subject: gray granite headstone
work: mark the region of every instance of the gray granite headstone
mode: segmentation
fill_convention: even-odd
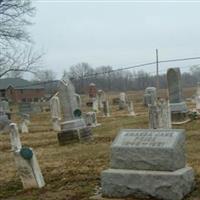
[[[133,169],[148,170],[169,171],[173,171],[180,168],[184,167],[186,162],[185,157],[184,144],[185,138],[184,134],[184,130],[174,129],[163,129],[159,130],[145,129],[123,129],[120,133],[116,138],[113,143],[111,147],[111,167],[121,169]]]
[[[103,171],[101,174],[102,195],[107,197],[120,198],[129,197],[150,198],[148,197],[165,200],[181,200],[193,189],[194,183],[194,173],[192,168],[187,166],[186,165],[184,146],[185,137],[184,134],[184,130],[176,129],[155,129],[157,130],[149,129],[125,129],[120,131],[120,132],[114,141],[111,147],[111,168]]]
[[[183,100],[182,93],[182,89],[181,76],[180,69],[178,68],[169,68],[167,72],[167,81],[168,85],[169,99],[172,113],[173,112],[187,112],[188,110],[186,104]]]

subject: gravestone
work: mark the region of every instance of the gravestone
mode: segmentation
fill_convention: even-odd
[[[61,110],[59,98],[57,96],[53,96],[50,100],[50,107],[51,115],[53,126],[53,130],[56,131],[61,131],[60,123],[61,117]]]
[[[103,109],[103,103],[106,99],[106,96],[104,91],[102,90],[98,90],[97,95],[98,105],[98,109],[101,110]]]
[[[105,101],[103,101],[103,116],[106,117],[110,117],[110,112],[109,105],[109,101],[107,100]]]
[[[145,106],[151,105],[155,105],[157,100],[157,92],[155,87],[148,87],[145,89],[144,96],[144,102],[143,102]]]
[[[152,129],[170,129],[171,127],[171,114],[170,107],[168,101],[161,100],[156,103],[158,104],[153,105],[149,104],[148,109],[149,107],[149,128]]]
[[[126,108],[127,104],[127,97],[125,93],[123,92],[121,92],[119,96],[119,110],[122,110]]]
[[[92,102],[92,110],[95,112],[99,112],[98,103],[98,99],[96,98],[94,98]]]
[[[158,130],[146,129],[122,129],[115,139],[111,147],[111,168],[102,172],[101,175],[102,195],[108,197],[119,198],[130,197],[153,198],[165,200],[180,200],[192,190],[194,185],[194,173],[191,167],[186,166],[185,150],[184,149],[185,137],[184,130],[178,129],[162,129]]]
[[[183,101],[182,92],[181,76],[180,69],[178,68],[169,68],[167,72],[167,78],[169,97],[170,105],[172,117],[172,121],[182,121],[186,119],[187,117],[188,110],[185,102]]]
[[[84,141],[91,138],[91,133],[89,128],[87,127],[85,122],[82,117],[82,113],[80,109],[79,108],[77,100],[75,93],[75,89],[70,80],[65,80],[67,81],[61,80],[59,86],[58,91],[59,101],[60,99],[61,109],[63,113],[64,119],[64,120],[61,124],[61,130],[58,134],[58,140],[61,145],[70,143],[70,141],[74,141],[75,137],[78,141]]]
[[[136,115],[134,110],[133,103],[132,101],[128,101],[127,106],[129,115],[131,116],[135,116]]]
[[[23,186],[24,189],[39,188],[43,187],[45,184],[39,165],[37,160],[35,154],[31,148],[26,147],[22,147],[17,126],[15,123],[11,123],[10,126],[10,133],[11,145],[16,165],[18,173],[22,182]]]
[[[84,118],[87,126],[92,127],[96,127],[100,125],[97,121],[96,112],[86,112],[88,113],[84,113]]]
[[[90,83],[89,85],[89,89],[88,94],[89,92],[89,98],[96,98],[97,94],[97,92],[96,85],[94,83]]]
[[[8,128],[9,125],[11,121],[9,120],[7,115],[6,114],[2,109],[0,106],[0,133],[2,133],[7,132]]]
[[[28,114],[21,114],[22,121],[21,121],[20,125],[20,129],[21,133],[29,133],[29,128],[28,127],[30,124],[30,115]]]
[[[195,98],[196,105],[196,109],[199,113],[200,111],[200,82],[198,82],[197,86],[197,90]]]

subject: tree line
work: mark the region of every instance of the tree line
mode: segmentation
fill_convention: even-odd
[[[147,87],[152,86],[156,87],[156,76],[148,73],[143,70],[136,71],[132,70],[112,71],[114,69],[110,66],[102,66],[95,68],[91,67],[88,63],[78,63],[78,64],[71,66],[69,70],[63,73],[63,77],[69,77],[72,81],[78,93],[83,93],[87,92],[90,83],[95,83],[98,89],[102,89],[106,91],[124,91],[139,90],[143,90]],[[182,83],[182,87],[195,87],[200,80],[200,65],[195,65],[190,67],[190,71],[181,73]],[[166,74],[159,75],[159,80],[160,88],[167,88],[167,79]]]

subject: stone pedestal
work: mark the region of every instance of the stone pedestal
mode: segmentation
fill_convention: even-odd
[[[57,135],[58,140],[60,145],[63,145],[75,142],[77,142],[90,141],[91,139],[91,129],[88,127],[84,127],[86,128],[77,129],[73,129],[59,132]]]
[[[191,191],[194,185],[194,173],[191,167],[185,167],[178,170],[172,172],[162,171],[150,171],[132,170],[114,169],[110,169],[103,171],[101,175],[102,191],[103,195],[109,197],[115,197],[119,198],[126,197],[133,197],[146,198],[150,197],[158,199],[167,200],[180,200]]]
[[[180,200],[191,191],[194,185],[194,173],[191,167],[186,166],[186,163],[184,147],[185,138],[184,134],[184,130],[174,129],[125,129],[120,131],[120,132],[114,141],[111,147],[111,162],[110,164],[111,168],[102,172],[101,177],[102,195],[108,197],[122,198],[126,197],[153,198],[165,200]]]

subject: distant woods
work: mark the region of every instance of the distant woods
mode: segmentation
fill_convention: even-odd
[[[138,90],[142,90],[149,86],[156,86],[156,76],[148,73],[142,70],[136,71],[132,70],[128,70],[112,72],[110,72],[114,69],[110,66],[103,66],[96,68],[91,67],[88,63],[80,63],[70,67],[69,71],[64,71],[63,77],[69,76],[76,88],[77,92],[82,93],[86,92],[90,83],[95,83],[99,89],[102,89],[106,91],[119,91]],[[189,72],[182,72],[182,83],[183,87],[191,87],[196,86],[200,79],[200,65],[191,66]],[[159,75],[160,88],[167,88],[166,74]]]

